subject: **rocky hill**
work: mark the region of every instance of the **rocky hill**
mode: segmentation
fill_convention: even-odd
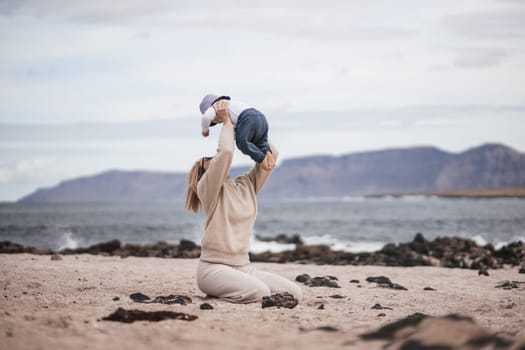
[[[460,153],[449,153],[433,147],[419,147],[355,153],[341,156],[314,156],[284,160],[274,172],[262,193],[262,197],[271,198],[340,197],[344,196],[436,192],[472,189],[525,188],[525,154],[500,144],[486,144]],[[19,201],[24,202],[93,201],[152,201],[180,199],[184,198],[186,187],[186,174],[142,171],[122,171],[114,170],[91,176],[64,181],[52,188],[39,189]],[[242,173],[247,168],[233,168],[232,176]]]

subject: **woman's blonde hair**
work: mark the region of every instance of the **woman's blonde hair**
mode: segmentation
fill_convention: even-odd
[[[187,178],[188,182],[188,186],[186,195],[185,206],[185,210],[192,211],[196,213],[199,211],[201,204],[197,194],[197,185],[199,180],[202,175],[199,170],[201,166],[201,161],[199,158],[194,164],[189,173]]]

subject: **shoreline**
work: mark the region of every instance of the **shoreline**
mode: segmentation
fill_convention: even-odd
[[[388,243],[379,250],[374,252],[353,253],[344,251],[332,250],[328,245],[305,245],[298,235],[291,236],[279,235],[265,240],[281,243],[295,244],[295,249],[276,252],[249,253],[251,262],[295,263],[308,264],[347,265],[404,266],[428,266],[454,268],[476,269],[485,274],[488,269],[499,269],[507,265],[520,267],[525,274],[525,242],[520,241],[509,243],[496,250],[492,244],[480,246],[474,240],[457,237],[438,237],[432,240],[426,240],[422,233],[417,233],[412,241],[398,244]],[[87,254],[110,256],[124,257],[197,258],[200,256],[200,246],[190,240],[182,240],[177,244],[171,244],[164,242],[160,242],[153,244],[123,244],[118,240],[112,240],[83,248],[69,249],[64,249],[60,251],[30,247],[7,241],[0,242],[0,252],[9,254],[26,253],[45,255],[62,255]]]
[[[241,349],[252,348],[275,349],[381,349],[389,343],[388,349],[396,349],[415,339],[426,344],[449,344],[449,349],[475,349],[446,342],[460,341],[466,344],[477,339],[525,345],[525,302],[525,276],[518,274],[518,267],[505,267],[491,272],[490,276],[479,275],[473,270],[435,267],[337,266],[332,265],[253,263],[257,269],[278,273],[291,280],[304,273],[314,276],[335,276],[340,288],[312,287],[296,282],[303,289],[304,299],[294,308],[261,308],[261,303],[240,305],[206,297],[198,288],[195,281],[197,259],[127,258],[86,254],[64,255],[57,261],[48,255],[18,254],[0,254],[0,265],[5,273],[0,282],[2,290],[0,321],[0,342],[12,350],[32,348],[53,349],[61,348],[172,349],[179,346],[188,349]],[[131,310],[179,312],[198,317],[194,321],[172,320],[157,322],[140,321],[128,324],[101,320],[119,308]],[[186,305],[141,304],[133,302],[129,296],[137,292],[153,296],[173,294],[189,296],[193,302]],[[425,315],[429,317],[416,326],[405,327],[394,335],[368,339],[362,335],[378,333],[382,327],[408,320],[415,315]],[[385,276],[407,290],[386,288],[366,280],[371,276]],[[518,287],[506,289],[496,287],[505,280],[516,281]],[[205,302],[214,308],[204,311],[199,307]],[[460,335],[451,337],[452,329]],[[459,317],[445,317],[456,313]]]
[[[429,197],[452,198],[492,199],[503,198],[525,198],[525,187],[513,187],[509,188],[493,188],[465,189],[437,191],[415,192],[390,192],[370,194],[361,194],[349,195],[341,197],[327,197],[323,196],[315,197],[295,197],[294,200],[303,200],[318,199],[323,200],[327,198],[331,198],[338,200],[349,197],[377,198],[392,197],[396,198],[418,196]],[[12,200],[0,200],[0,205],[5,204],[48,204],[87,203],[127,203],[117,200],[87,201],[82,200],[78,201],[45,201],[25,202],[20,199]],[[176,199],[164,200],[167,202],[182,202],[182,198],[174,198]],[[286,197],[284,198],[274,198],[274,200],[285,200],[290,198]],[[262,200],[266,201],[270,198],[265,198]],[[159,203],[164,201],[152,201]]]
[[[487,199],[510,198],[525,198],[525,188],[519,187],[517,188],[501,188],[491,189],[489,188],[473,189],[447,190],[443,191],[417,192],[399,193],[392,193],[369,195],[365,195],[366,198],[375,198],[392,197],[397,198],[414,196],[433,197],[459,199],[465,198],[476,199]]]

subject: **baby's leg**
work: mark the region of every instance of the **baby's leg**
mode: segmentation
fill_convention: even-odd
[[[267,168],[264,170],[272,170],[275,166],[275,160],[272,153],[271,154],[271,149],[268,142],[268,129],[269,129],[267,121],[265,117],[261,112],[255,117],[258,118],[261,126],[257,131],[254,136],[253,141],[258,148],[265,154],[265,163],[267,164]]]
[[[253,141],[259,140],[262,132],[265,131],[260,128],[264,129],[264,125],[256,115],[246,115],[238,120],[235,131],[236,144],[239,150],[253,159],[256,163],[262,163],[266,157],[267,149],[262,149]]]

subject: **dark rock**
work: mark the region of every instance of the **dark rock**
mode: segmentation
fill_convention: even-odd
[[[499,259],[501,264],[519,265],[525,261],[525,243],[520,241],[516,242],[513,242],[502,247],[498,250],[494,252],[494,256]]]
[[[158,303],[171,305],[169,304],[178,304],[185,305],[190,304],[192,303],[192,299],[190,297],[182,295],[176,295],[170,294],[172,295],[164,296],[158,296],[153,299],[148,303]]]
[[[273,307],[281,307],[293,309],[298,303],[298,300],[290,293],[285,292],[281,293],[274,294],[270,296],[264,296],[262,300],[262,308]]]
[[[57,261],[62,260],[62,257],[61,256],[57,254],[53,254],[51,257],[52,262],[53,261]]]
[[[114,301],[118,301],[121,299],[117,296],[112,299]]]
[[[200,305],[200,309],[203,310],[210,310],[214,309],[213,306],[208,303],[204,303]]]
[[[500,282],[500,284],[495,286],[495,288],[502,288],[506,290],[515,289],[519,288],[519,284],[521,284],[525,283],[525,282],[514,281],[510,281],[506,280],[507,281]]]
[[[322,305],[319,305],[318,309],[324,310],[325,309],[325,305],[324,304],[320,304]]]
[[[360,283],[360,281],[356,279],[354,279],[349,282],[351,283]]]
[[[409,243],[409,247],[414,251],[420,254],[428,254],[430,250],[429,244],[423,236],[422,233],[418,232],[415,237],[413,241]]]
[[[429,291],[435,291],[437,290],[431,287],[426,287],[422,290]]]
[[[366,281],[371,282],[375,282],[376,284],[377,282],[380,287],[393,289],[400,290],[408,290],[408,289],[396,283],[390,282],[392,281],[388,278],[383,276],[380,276],[376,277],[367,277]]]
[[[177,249],[177,257],[188,258],[198,258],[200,255],[200,248],[197,244],[193,242],[188,240],[183,239],[179,241],[179,245]]]
[[[138,292],[130,294],[130,298],[135,302],[142,303],[148,302],[147,301],[151,300],[150,297],[139,292]]]
[[[393,310],[393,308],[387,307],[383,307],[381,304],[377,303],[375,305],[370,308],[373,309],[384,309]]]
[[[484,266],[480,267],[480,268],[478,272],[478,276],[479,275],[489,276],[488,269]]]
[[[156,296],[153,300],[148,296],[138,292],[139,293],[134,293],[129,296],[134,302],[143,303],[152,303],[169,304],[167,305],[174,304],[180,304],[184,305],[193,303],[190,297],[182,295],[173,295],[173,294],[166,296]]]
[[[372,340],[378,340],[387,341],[381,348],[388,349],[402,349],[407,350],[411,349],[434,350],[473,349],[499,349],[520,348],[521,342],[505,336],[490,333],[489,331],[475,324],[472,318],[454,314],[442,317],[435,317],[423,315],[418,313],[407,317],[384,326],[375,331],[363,334],[359,337],[365,341]],[[369,346],[361,346],[365,349]]]
[[[403,286],[396,283],[392,283],[388,288],[398,290],[408,290],[407,288]]]
[[[181,249],[182,251],[187,250],[192,250],[198,248],[198,245],[192,241],[184,239],[181,239],[178,247],[180,252]]]
[[[131,323],[137,321],[149,321],[156,322],[164,320],[171,319],[190,321],[197,319],[197,316],[177,312],[167,311],[153,311],[131,310],[127,310],[122,308],[118,308],[115,312],[106,317],[102,318],[102,320],[110,321],[114,321],[127,323]]]
[[[422,233],[420,232],[416,233],[416,234],[414,238],[413,243],[425,243],[427,242]]]
[[[301,282],[310,287],[323,287],[340,288],[336,281],[337,277],[333,276],[329,276],[321,277],[319,276],[311,278],[308,274],[303,274],[296,277],[296,281]]]
[[[28,253],[32,254],[45,255],[50,254],[53,252],[48,249],[38,249],[34,247],[29,246],[25,246],[15,243],[8,241],[0,241],[0,253],[7,254]]]
[[[325,277],[314,277],[308,282],[307,283],[308,286],[313,287],[325,287],[336,288],[340,288],[340,286],[333,280],[329,278]]]
[[[316,328],[313,330],[318,330],[330,332],[336,332],[340,330],[335,327],[331,326],[321,326]]]
[[[310,280],[312,278],[307,274],[302,274],[295,277],[297,278],[295,280],[298,282],[304,283]]]
[[[379,276],[377,277],[367,277],[366,280],[368,282],[374,282],[380,284],[384,284],[391,285],[392,283],[390,279],[384,276]]]
[[[522,264],[525,260],[525,243],[519,241],[508,244],[497,250],[490,244],[479,246],[472,240],[456,237],[438,237],[431,241],[426,240],[422,233],[417,233],[412,242],[395,244],[391,243],[386,245],[380,250],[376,252],[354,253],[331,250],[329,246],[323,245],[311,245],[297,244],[294,250],[276,253],[266,252],[258,254],[249,253],[251,261],[283,263],[287,262],[342,265],[418,266],[436,266],[456,268],[481,269],[499,269],[504,265],[521,266],[525,269]],[[80,254],[84,253],[119,256],[123,258],[130,256],[145,257],[180,258],[196,258],[200,256],[200,247],[192,241],[182,240],[179,245],[163,242],[142,245],[132,244],[121,245],[120,241],[113,240],[93,245],[87,248],[69,249],[61,250],[59,254]],[[51,250],[24,246],[4,240],[0,245],[0,253],[14,253],[53,254]]]
[[[285,244],[297,244],[301,245],[304,244],[304,243],[300,236],[296,234],[293,235],[289,237],[285,234],[279,234],[273,237],[264,237],[257,235],[256,234],[256,238],[260,241],[265,242],[275,242]]]
[[[485,349],[489,348],[502,349],[508,349],[514,343],[511,340],[503,338],[500,336],[492,334],[493,335],[489,335],[477,338],[472,339],[467,342],[467,344],[477,349]],[[519,348],[524,350],[525,345]]]
[[[520,268],[518,272],[518,273],[523,274],[525,274],[525,268]]]
[[[378,330],[366,333],[361,335],[361,338],[367,340],[373,340],[392,339],[397,332],[402,329],[406,327],[414,327],[420,323],[424,319],[428,317],[427,315],[420,313],[415,313],[403,319],[394,322],[379,328]]]
[[[384,317],[387,315],[384,313],[380,313],[376,316],[379,317]]]
[[[346,297],[338,294],[335,294],[333,295],[328,296],[331,298],[338,299],[343,299]]]
[[[121,248],[121,244],[120,240],[114,239],[116,240],[111,240],[109,241],[96,244],[84,249],[85,250],[84,252],[82,248],[78,249],[72,251],[76,252],[75,251],[79,253],[87,253],[96,255],[102,253],[107,253],[111,255],[114,251],[115,251]],[[65,252],[69,250],[66,250],[68,249],[64,250],[64,254],[66,254]]]

